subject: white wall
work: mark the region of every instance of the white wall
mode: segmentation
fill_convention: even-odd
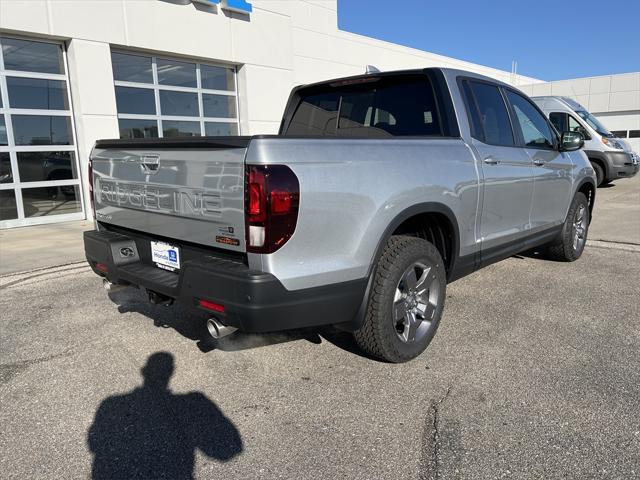
[[[444,66],[470,70],[517,84],[538,82],[533,78],[522,77],[512,78],[511,73],[340,31],[337,26],[337,0],[252,0],[253,12],[250,16],[230,12],[218,7],[192,3],[187,0],[0,0],[0,31],[63,41],[67,44],[69,72],[82,177],[86,179],[87,160],[93,143],[100,138],[117,138],[119,134],[110,57],[110,46],[239,65],[239,90],[241,134],[276,133],[290,89],[296,85],[337,77],[363,73],[367,64],[372,64],[383,70],[436,66]]]
[[[567,96],[576,100],[599,119],[609,130],[640,130],[640,72],[613,75],[582,78],[518,86],[526,93],[532,96],[549,95]],[[640,139],[626,139],[636,152],[640,152]]]

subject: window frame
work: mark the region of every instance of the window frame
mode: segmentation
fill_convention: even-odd
[[[0,229],[86,219],[84,192],[82,182],[83,176],[77,148],[77,139],[70,83],[66,44],[62,42],[11,34],[1,34],[0,39],[0,94],[1,98],[0,117],[4,118],[7,137],[7,146],[0,146],[0,152],[9,152],[12,175],[12,183],[0,183],[0,191],[13,191],[15,198],[17,214],[17,218],[4,220],[0,220]],[[5,70],[2,48],[2,38],[13,38],[25,41],[54,44],[61,47],[63,73],[46,73],[22,70]],[[57,80],[65,82],[68,108],[63,110],[12,108],[10,104],[7,77],[15,77],[45,80]],[[12,117],[19,115],[45,116],[52,117],[66,117],[70,123],[69,144],[35,145],[16,145]],[[18,154],[25,152],[71,152],[77,178],[61,180],[23,181],[20,178]],[[68,186],[76,187],[78,194],[75,200],[79,206],[79,212],[36,216],[26,216],[23,198],[23,190],[52,187],[65,187]]]
[[[141,88],[153,91],[155,106],[155,114],[130,114],[117,112],[117,120],[152,120],[156,121],[159,139],[164,137],[163,121],[181,121],[198,122],[200,127],[200,136],[206,136],[206,123],[224,123],[236,125],[237,135],[241,135],[240,108],[238,90],[238,68],[234,65],[227,65],[220,63],[202,61],[179,57],[174,57],[167,55],[159,55],[118,48],[111,48],[111,55],[113,53],[151,58],[152,74],[152,83],[116,80],[112,61],[112,69],[114,81],[114,92],[116,87],[122,87]],[[196,64],[196,87],[184,87],[159,83],[157,60]],[[193,93],[197,94],[198,111],[199,115],[195,116],[173,115],[166,115],[162,113],[160,98],[160,91]],[[233,90],[223,90],[207,89],[202,87],[201,65],[224,68],[233,70],[234,86]],[[235,117],[206,117],[204,111],[203,96],[208,94],[235,97]]]

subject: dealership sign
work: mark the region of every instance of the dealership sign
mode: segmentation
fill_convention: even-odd
[[[248,14],[252,12],[252,5],[246,0],[192,0],[193,3],[197,3],[207,5],[209,6],[214,5],[218,5],[220,4],[223,9],[235,12]]]

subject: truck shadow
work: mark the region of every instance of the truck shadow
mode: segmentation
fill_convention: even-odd
[[[118,306],[119,313],[138,313],[152,320],[154,325],[159,328],[171,328],[183,336],[196,342],[199,349],[204,353],[214,350],[229,351],[236,351],[262,347],[299,340],[305,340],[311,343],[318,344],[322,342],[318,329],[303,329],[281,332],[258,334],[252,334],[237,332],[227,337],[217,340],[211,337],[206,327],[206,315],[198,316],[176,304],[170,306],[154,305],[149,302],[144,291],[133,288],[129,288],[118,292],[109,293],[109,299]]]
[[[156,305],[149,303],[144,291],[133,288],[129,288],[121,291],[109,294],[110,300],[118,306],[118,311],[122,314],[133,312],[140,314],[152,320],[154,325],[159,328],[171,328],[186,338],[195,341],[199,350],[204,353],[216,350],[228,352],[238,351],[263,347],[301,340],[318,345],[324,340],[349,353],[376,361],[381,361],[364,353],[356,344],[351,333],[330,326],[300,329],[278,332],[257,334],[237,332],[227,337],[217,340],[211,337],[206,327],[206,316],[199,317],[187,311],[178,304],[167,306]]]

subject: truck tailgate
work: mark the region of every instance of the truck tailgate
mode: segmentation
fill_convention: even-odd
[[[98,141],[91,155],[96,218],[99,222],[141,231],[170,239],[242,252],[246,251],[244,229],[244,159],[250,137],[222,137],[218,138],[157,139]]]

